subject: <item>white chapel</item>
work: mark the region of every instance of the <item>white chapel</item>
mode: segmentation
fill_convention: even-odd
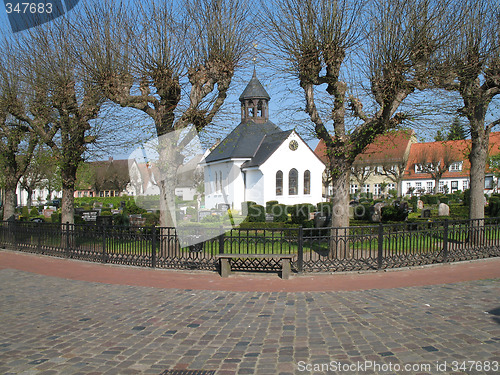
[[[239,99],[241,103],[241,123],[206,157],[204,165],[205,193],[205,205],[207,209],[216,208],[218,204],[228,204],[231,208],[240,211],[243,202],[251,200],[263,206],[268,201],[274,200],[287,205],[306,203],[316,204],[322,200],[322,176],[325,166],[306,143],[294,130],[284,131],[269,120],[268,104],[271,98],[258,79],[255,72]]]

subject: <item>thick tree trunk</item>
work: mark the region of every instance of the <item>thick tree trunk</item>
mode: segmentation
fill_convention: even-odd
[[[17,184],[12,186],[11,184],[6,184],[4,192],[4,196],[3,219],[4,221],[11,220],[15,220],[15,210],[17,202],[16,201],[16,188]]]
[[[61,214],[61,222],[64,224],[68,223],[70,224],[74,224],[74,194],[76,175],[76,168],[70,167],[62,170],[62,191]]]
[[[181,163],[180,157],[177,148],[178,136],[177,132],[172,132],[159,138],[159,161],[158,169],[160,172],[159,180],[160,196],[160,227],[174,227],[176,222],[175,219],[175,190],[177,169]]]
[[[472,144],[469,159],[471,164],[470,171],[470,196],[469,219],[484,219],[484,196],[485,176],[485,172],[488,156],[489,134],[483,131],[484,134],[472,132]]]
[[[332,225],[330,247],[330,258],[337,258],[341,259],[350,257],[348,240],[349,226],[349,188],[350,174],[347,170],[332,181],[333,185],[332,204],[333,204],[332,215]]]
[[[434,195],[437,195],[439,192],[439,179],[435,179],[434,182],[434,187],[433,191]]]
[[[27,193],[27,205],[28,209],[31,209],[32,203],[33,190],[31,189],[26,189]]]

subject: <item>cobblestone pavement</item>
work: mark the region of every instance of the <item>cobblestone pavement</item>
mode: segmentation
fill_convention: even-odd
[[[500,279],[427,286],[351,292],[239,292],[183,290],[104,284],[69,280],[6,269],[0,271],[0,374],[160,374],[167,370],[205,370],[217,374],[325,374],[405,373],[412,374],[497,373],[494,361],[500,361]],[[463,361],[481,361],[476,363],[467,363],[464,371]]]

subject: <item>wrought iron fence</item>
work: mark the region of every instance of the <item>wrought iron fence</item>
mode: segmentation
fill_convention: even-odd
[[[222,253],[245,254],[294,254],[293,268],[297,272],[344,271],[392,268],[500,256],[500,218],[489,218],[480,220],[442,221],[361,226],[352,226],[348,228],[285,228],[271,229],[259,228],[253,229],[233,228],[222,230],[220,235],[202,243],[186,247],[181,246],[174,228],[102,226],[91,225],[18,222],[2,222],[0,228],[0,246],[17,250],[99,262],[151,267],[187,269],[218,269],[216,254]],[[270,259],[254,260],[238,259],[234,267],[256,271],[273,269],[279,266],[278,261]]]

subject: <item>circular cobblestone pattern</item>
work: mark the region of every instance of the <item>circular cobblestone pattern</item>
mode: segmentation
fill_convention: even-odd
[[[168,289],[105,284],[62,279],[9,269],[0,270],[0,374],[218,374],[367,374],[372,373],[495,374],[495,361],[500,361],[500,279],[428,286],[346,292],[235,292]]]

